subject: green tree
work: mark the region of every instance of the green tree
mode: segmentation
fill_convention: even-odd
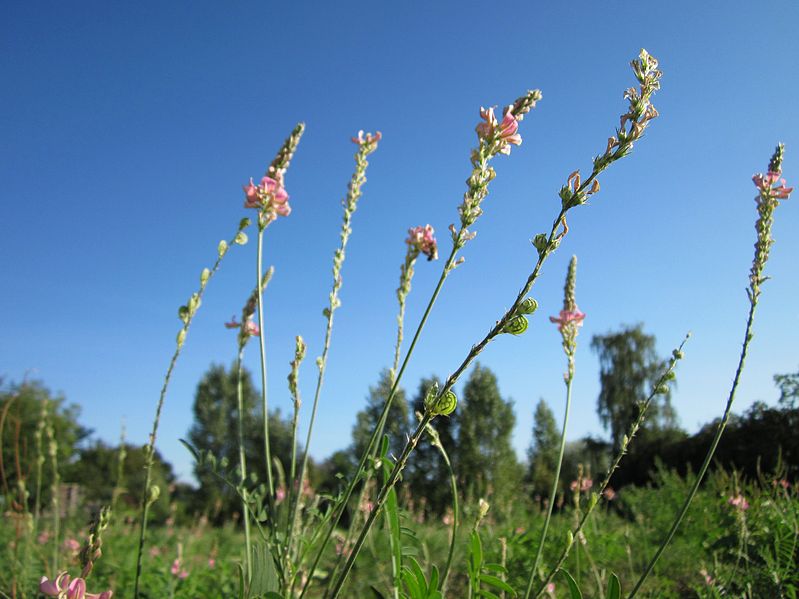
[[[618,451],[623,437],[638,414],[639,406],[648,396],[653,386],[666,367],[666,362],[658,356],[655,349],[656,338],[643,332],[642,324],[626,327],[618,332],[592,336],[591,347],[598,354],[600,366],[600,392],[598,398],[597,411],[601,422],[610,432],[614,451]],[[650,406],[642,430],[642,437],[647,431],[656,432],[676,429],[676,416],[670,402],[670,393],[657,396]]]
[[[775,383],[780,391],[779,403],[782,408],[789,409],[796,409],[799,403],[799,370],[795,373],[785,374],[778,374],[774,376]]]
[[[354,460],[358,462],[368,446],[369,439],[376,428],[386,400],[390,393],[392,385],[389,371],[385,368],[380,374],[377,386],[369,388],[366,407],[357,414],[352,433],[353,443],[352,447]],[[389,455],[398,456],[403,449],[408,431],[408,408],[406,395],[403,389],[398,388],[387,416],[384,432],[389,438]]]
[[[111,503],[112,495],[117,482],[119,447],[111,447],[99,441],[78,450],[77,460],[66,468],[64,479],[81,485],[85,501],[95,508]],[[126,444],[122,479],[119,483],[122,491],[118,501],[118,510],[131,509],[136,511],[140,498],[140,491],[145,482],[145,460],[143,447]],[[152,484],[157,485],[161,494],[150,510],[154,521],[162,521],[168,516],[171,490],[175,477],[171,466],[156,450],[152,474]]]
[[[540,399],[535,409],[531,444],[528,450],[529,469],[527,478],[533,494],[546,498],[551,491],[551,486],[558,460],[560,440],[560,435],[557,429],[554,415],[544,400]]]
[[[197,449],[211,452],[218,460],[227,459],[233,479],[238,480],[237,465],[239,461],[238,440],[237,378],[235,367],[228,370],[222,365],[212,365],[198,384],[193,408],[194,422],[188,434],[189,441]],[[242,373],[244,442],[248,473],[262,482],[266,477],[266,462],[263,450],[263,422],[259,407],[259,395],[254,387],[250,372],[245,369]],[[195,466],[195,475],[199,483],[200,506],[218,522],[241,511],[241,502],[235,491],[224,484],[204,466]],[[281,417],[280,411],[272,411],[269,415],[269,432],[273,460],[279,461],[283,470],[287,470],[291,454],[291,423]]]
[[[417,508],[422,502],[426,512],[433,515],[442,515],[452,503],[449,471],[441,455],[440,450],[432,445],[429,435],[424,435],[412,455],[408,469],[404,477],[406,486]],[[438,434],[444,448],[452,460],[456,449],[455,432],[457,410],[450,415],[439,417],[432,423]],[[413,404],[413,413],[422,413],[424,409],[424,400],[428,389],[435,383],[441,384],[437,376],[421,379]],[[412,421],[416,425],[415,416]]]
[[[502,506],[515,494],[522,472],[511,444],[511,436],[516,421],[511,401],[504,400],[500,395],[496,376],[488,369],[478,363],[474,367],[464,388],[461,404],[458,408],[458,448],[455,454],[456,470],[459,474],[461,487],[468,501],[491,497]]]
[[[68,404],[62,395],[55,396],[39,381],[29,381],[21,384],[9,384],[0,389],[0,436],[2,440],[0,447],[0,487],[5,495],[16,493],[15,489],[21,480],[26,487],[32,504],[35,498],[37,448],[36,450],[36,434],[44,405],[47,404],[47,420],[51,423],[58,448],[57,459],[62,482],[72,482],[64,478],[65,469],[73,462],[78,444],[89,435],[90,431],[79,424],[77,420],[80,410],[76,404]],[[48,442],[44,432],[41,428],[43,456],[40,506],[46,506],[49,500],[51,483],[53,474],[47,450]]]

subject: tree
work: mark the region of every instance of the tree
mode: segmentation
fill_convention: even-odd
[[[799,403],[799,370],[795,373],[785,374],[778,374],[774,376],[775,383],[780,391],[780,395],[779,402],[780,406],[786,409],[794,409],[798,407]]]
[[[590,347],[599,355],[601,388],[598,399],[597,410],[601,422],[610,432],[614,451],[618,451],[623,437],[639,413],[639,406],[649,395],[652,388],[666,368],[666,362],[659,358],[655,350],[656,341],[654,336],[643,333],[642,325],[638,324],[615,333],[593,336]],[[676,417],[670,402],[670,393],[656,396],[648,410],[641,432],[671,430],[676,429]]]
[[[425,434],[412,454],[407,472],[404,477],[406,486],[417,507],[423,501],[425,511],[430,514],[441,515],[451,506],[452,498],[449,471],[438,448],[432,445],[430,436]],[[438,433],[442,445],[452,461],[456,450],[455,429],[458,410],[449,415],[436,418],[432,425]],[[421,380],[413,404],[413,413],[423,413],[425,396],[432,385],[440,382],[437,377],[429,377]]]
[[[492,497],[501,505],[512,497],[516,491],[522,472],[511,444],[511,436],[515,423],[512,403],[500,397],[496,376],[488,369],[477,363],[464,387],[462,401],[458,408],[458,449],[455,456],[457,471],[461,479],[460,485],[468,501],[474,501],[482,497]]]
[[[48,452],[48,440],[44,424],[51,425],[57,449],[57,462],[62,481],[65,469],[74,459],[77,445],[91,433],[78,423],[79,407],[73,404],[67,405],[64,396],[55,396],[39,381],[29,381],[21,384],[11,384],[0,390],[0,485],[4,494],[13,493],[20,480],[25,484],[32,503],[35,499],[37,448],[37,427],[39,431],[43,456],[40,505],[44,507],[49,499],[53,473]],[[46,405],[46,419],[42,420],[43,409]]]
[[[357,463],[367,448],[370,438],[377,426],[386,401],[392,388],[392,382],[389,370],[385,369],[381,373],[376,387],[370,387],[366,407],[357,414],[352,433],[353,444],[352,448],[355,462]],[[399,456],[404,446],[408,427],[408,406],[404,390],[398,387],[387,416],[384,432],[389,438],[389,455]]]
[[[228,371],[222,365],[212,365],[198,384],[193,408],[194,422],[188,434],[191,444],[198,450],[209,451],[219,460],[225,457],[230,465],[229,470],[232,479],[238,480],[239,447],[238,426],[237,376],[235,367]],[[245,368],[242,372],[244,442],[248,473],[260,481],[266,480],[266,462],[264,452],[263,420],[259,407],[259,395],[253,386],[251,374]],[[224,484],[204,466],[195,466],[195,474],[200,486],[201,507],[212,514],[216,522],[241,511],[241,501],[235,491]],[[278,459],[286,472],[291,454],[291,424],[282,418],[278,410],[269,413],[269,433],[273,460]]]
[[[119,483],[122,492],[119,498],[118,508],[138,509],[141,491],[145,483],[145,453],[141,446],[126,444],[123,466],[122,481],[117,481],[119,457],[119,447],[111,447],[100,441],[79,450],[77,460],[66,469],[64,479],[81,485],[86,503],[96,508],[103,505],[110,505],[115,486]],[[170,494],[175,478],[171,465],[156,451],[154,457],[151,484],[158,486],[160,493],[150,512],[154,521],[163,521],[169,513]]]
[[[540,399],[535,410],[531,444],[528,450],[529,467],[527,479],[530,484],[532,493],[542,497],[548,496],[551,491],[551,486],[558,460],[560,440],[560,435],[557,429],[554,415],[544,400]]]

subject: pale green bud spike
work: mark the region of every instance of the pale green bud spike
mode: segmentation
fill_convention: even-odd
[[[564,302],[563,309],[567,311],[575,311],[577,307],[575,296],[576,270],[577,262],[577,258],[573,255],[569,264],[564,290]]]

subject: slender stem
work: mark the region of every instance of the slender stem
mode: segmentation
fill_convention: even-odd
[[[424,432],[426,426],[434,416],[428,409],[413,434],[408,440],[396,464],[382,488],[354,546],[330,594],[328,595],[329,599],[334,599],[338,596],[374,521],[381,509],[389,493],[397,483],[410,455]]]
[[[751,298],[748,318],[743,342],[738,364],[722,418],[717,428],[716,433],[693,485],[667,535],[628,596],[628,599],[632,599],[637,593],[649,575],[668,544],[672,539],[683,519],[705,475],[729,419],[736,392],[743,369],[749,345],[753,336],[752,331],[755,311],[760,293],[754,293]]]
[[[259,339],[259,347],[261,374],[261,391],[264,439],[264,447],[269,498],[270,504],[274,495],[274,486],[272,469],[271,452],[269,436],[269,419],[267,393],[267,373],[265,343],[265,326],[263,314],[263,295],[261,285],[263,269],[262,265],[263,243],[263,235],[266,225],[262,225],[259,220],[259,227],[257,245],[257,271],[256,284],[258,300],[257,305],[260,332]]]
[[[386,419],[394,396],[423,329],[435,303],[445,280],[452,269],[457,251],[457,244],[453,244],[453,248],[443,268],[442,273],[415,332],[405,357],[394,381],[380,417],[381,423]],[[343,514],[362,473],[367,460],[371,454],[377,438],[377,429],[374,430],[364,453],[361,457],[358,467],[338,505],[337,511],[332,518],[326,534],[317,552],[309,572],[313,573],[334,530]],[[310,573],[300,595],[301,599],[309,587],[312,577]],[[459,240],[463,233],[463,228],[458,235]]]
[[[438,440],[434,444],[439,450],[449,471],[453,505],[453,521],[449,549],[446,563],[441,575],[441,592],[445,595],[451,566],[453,559],[460,516],[459,511],[459,503],[456,477],[449,457],[437,433],[434,438]]]
[[[199,291],[194,294],[190,300],[189,305],[181,307],[180,315],[184,324],[178,334],[176,348],[172,356],[166,372],[160,393],[153,425],[148,444],[145,448],[145,480],[142,491],[141,502],[141,515],[133,595],[134,599],[139,599],[139,584],[142,570],[143,552],[146,539],[146,531],[150,504],[156,500],[157,496],[151,497],[152,472],[158,428],[166,394],[173,371],[186,339],[193,318],[200,306],[202,298],[208,283],[218,270],[231,245],[236,244],[242,244],[246,241],[240,241],[243,230],[249,225],[249,219],[243,219],[240,223],[236,236],[228,243],[223,241],[219,244],[216,261],[211,269],[203,271]]]
[[[626,454],[629,443],[633,440],[644,420],[649,407],[654,399],[661,391],[666,382],[674,377],[673,373],[679,360],[683,356],[682,351],[691,333],[688,333],[676,350],[672,351],[672,357],[667,368],[653,386],[650,394],[641,406],[637,417],[629,429],[627,436],[627,442],[623,444],[607,472],[597,491],[592,497],[587,509],[583,514],[578,524],[572,531],[572,537],[577,538],[609,484],[612,477],[618,468],[621,461]],[[547,585],[565,562],[570,552],[572,544],[566,544],[556,564],[538,587],[533,597],[539,597],[544,591]]]
[[[40,507],[43,467],[45,460],[43,449],[42,438],[47,418],[48,399],[43,399],[39,420],[37,424],[35,435],[36,463],[36,476],[33,523],[33,535],[37,536],[40,514]]]
[[[246,459],[246,455],[244,443],[244,412],[243,389],[243,357],[245,344],[240,342],[236,365],[237,377],[237,398],[238,420],[238,434],[240,469],[240,479],[242,484],[246,483],[247,476]],[[244,522],[246,557],[246,572],[248,581],[252,581],[252,552],[249,509],[246,501],[242,499],[242,514]]]
[[[566,399],[560,446],[558,459],[548,504],[547,513],[544,524],[535,559],[528,578],[528,582],[525,594],[525,599],[529,597],[531,591],[534,578],[542,557],[544,547],[548,529],[555,501],[557,494],[561,469],[565,452],[567,426],[570,412],[574,366],[574,354],[568,354],[569,369],[569,373],[566,379]]]

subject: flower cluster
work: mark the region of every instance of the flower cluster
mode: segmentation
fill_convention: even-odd
[[[263,177],[259,185],[255,185],[252,177],[248,185],[243,186],[245,197],[244,207],[258,209],[264,216],[264,221],[269,222],[276,219],[278,215],[283,216],[288,216],[292,210],[287,201],[289,197],[282,183],[283,177],[282,172],[277,171],[274,178],[267,176]]]
[[[60,599],[111,599],[114,591],[110,590],[98,594],[94,593],[88,593],[86,590],[86,582],[83,578],[77,577],[72,579],[66,571],[57,575],[55,579],[51,580],[43,576],[41,579],[39,587],[40,592],[49,597],[57,597]]]
[[[731,496],[728,500],[728,504],[742,511],[749,509],[749,504],[743,495],[739,494],[735,496]]]
[[[423,227],[419,226],[409,229],[409,234],[406,243],[417,252],[424,254],[429,261],[434,260],[438,258],[437,246],[437,242],[434,236],[434,229],[429,224]]]
[[[576,256],[573,256],[569,265],[564,290],[564,298],[563,307],[558,316],[550,316],[550,322],[557,324],[560,332],[563,338],[563,346],[568,356],[573,356],[576,346],[576,337],[585,317],[584,313],[580,311],[576,303],[575,294],[576,270]]]
[[[753,181],[759,192],[755,199],[759,216],[755,226],[757,233],[757,240],[755,244],[755,255],[750,273],[750,287],[748,291],[751,302],[760,294],[760,285],[768,278],[763,276],[763,272],[773,241],[771,234],[774,211],[779,204],[779,200],[788,199],[793,189],[785,185],[785,179],[781,177],[781,170],[784,152],[784,145],[779,143],[769,163],[766,175],[759,173],[753,176]]]
[[[352,142],[362,146],[362,145],[366,145],[377,144],[382,138],[382,133],[378,131],[374,134],[368,133],[364,133],[364,130],[359,130],[357,137],[351,137]]]
[[[231,317],[231,321],[225,323],[225,327],[229,329],[242,329],[249,336],[260,336],[260,329],[258,325],[252,317],[245,320],[243,328],[241,323],[237,322],[235,315]]]
[[[170,573],[178,579],[183,580],[187,578],[189,574],[187,570],[182,567],[182,563],[180,557],[177,557],[173,562],[170,569]]]
[[[573,480],[570,484],[570,491],[588,492],[593,486],[593,480],[589,478],[582,478],[578,480]]]
[[[494,108],[480,108],[480,116],[484,122],[479,123],[476,128],[477,135],[488,144],[496,144],[498,153],[509,155],[511,150],[510,145],[521,145],[522,139],[518,131],[518,122],[513,112],[514,106],[509,106],[505,108],[502,121],[498,122],[494,112]]]

